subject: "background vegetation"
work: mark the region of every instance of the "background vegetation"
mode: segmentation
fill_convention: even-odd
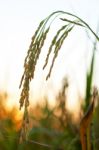
[[[79,132],[79,127],[81,119],[81,114],[83,107],[82,107],[80,113],[79,111],[79,116],[77,120],[75,122],[74,117],[74,115],[69,112],[68,111],[66,107],[67,101],[67,91],[69,84],[66,79],[62,84],[62,87],[59,92],[56,98],[56,103],[55,107],[51,108],[48,104],[47,98],[45,98],[45,104],[43,105],[38,104],[34,107],[31,106],[29,109],[29,118],[30,120],[27,134],[28,140],[24,141],[20,143],[20,134],[22,122],[22,118],[17,120],[16,117],[19,110],[15,107],[11,110],[10,111],[5,108],[5,104],[7,100],[7,93],[1,93],[0,96],[1,101],[0,102],[0,149],[3,150],[29,150],[36,149],[41,150],[52,149],[59,150],[57,149],[66,150],[81,150],[81,146]],[[92,131],[93,129],[91,140],[93,141],[94,145],[94,149],[97,150],[99,149],[99,118],[98,120],[99,112],[99,102],[97,102],[97,105],[94,112]]]

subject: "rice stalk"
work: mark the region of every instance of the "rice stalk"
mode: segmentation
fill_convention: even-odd
[[[79,20],[74,20],[74,21],[64,18],[59,18],[63,21],[65,21],[70,23],[73,24],[83,27],[84,27],[84,25],[80,23],[79,24]]]
[[[44,21],[42,21],[36,31],[33,37],[32,36],[32,40],[24,62],[24,72],[21,79],[19,89],[23,84],[23,87],[21,93],[19,102],[20,104],[20,110],[24,105],[24,113],[23,122],[24,122],[22,126],[22,130],[21,133],[22,131],[23,136],[24,135],[22,139],[26,138],[25,137],[25,133],[23,135],[23,131],[24,132],[27,130],[25,129],[28,123],[29,123],[28,114],[29,99],[29,95],[30,83],[31,79],[34,77],[35,67],[41,51],[42,46],[43,47],[47,34],[49,30],[49,28],[48,28],[43,32],[41,32],[41,31]]]
[[[30,121],[26,121],[28,120],[28,114],[29,98],[30,82],[34,77],[35,68],[37,64],[37,60],[39,59],[39,56],[41,52],[41,50],[43,46],[51,25],[52,23],[58,16],[63,14],[66,15],[73,17],[74,17],[75,21],[70,20],[61,18],[62,21],[65,21],[70,24],[67,25],[67,24],[63,26],[59,29],[54,37],[48,50],[48,51],[43,69],[47,66],[49,60],[50,54],[51,53],[53,48],[54,48],[54,55],[52,60],[52,64],[51,64],[49,72],[46,78],[47,79],[50,77],[54,63],[58,55],[58,53],[62,46],[64,41],[68,35],[69,32],[73,29],[74,25],[79,25],[79,26],[87,28],[95,37],[97,41],[99,41],[99,37],[97,35],[86,22],[77,16],[73,14],[67,12],[61,11],[56,11],[51,14],[42,21],[40,23],[32,38],[31,44],[30,45],[26,56],[24,62],[24,70],[20,83],[19,88],[23,87],[22,88],[22,91],[21,91],[19,103],[20,103],[20,110],[23,106],[24,108],[24,114],[23,120],[24,124],[22,128],[24,128],[23,130],[25,133],[25,125]],[[49,26],[48,24],[52,18],[52,17],[54,18],[50,24]]]
[[[46,58],[45,63],[43,67],[44,70],[46,66],[47,66],[49,58],[51,52],[53,47],[56,45],[56,41],[61,32],[68,26],[66,25],[63,26],[59,29],[54,37],[48,50],[48,52]]]
[[[65,31],[57,41],[55,44],[54,55],[53,60],[52,58],[52,62],[50,68],[50,69],[47,76],[46,75],[46,79],[47,81],[50,76],[54,65],[54,63],[58,55],[58,53],[61,48],[61,46],[62,46],[64,41],[68,35],[68,33],[72,30],[74,26],[70,27],[70,28],[65,30]]]
[[[93,33],[97,40],[99,40],[99,38],[89,26],[87,23],[77,16],[67,12],[61,11],[56,11],[51,14],[45,19],[40,23],[34,35],[33,35],[31,43],[27,53],[27,55],[24,62],[24,72],[21,79],[20,86],[19,85],[20,89],[23,83],[23,88],[21,93],[20,104],[20,108],[24,105],[24,101],[28,99],[29,95],[29,84],[31,80],[34,76],[35,67],[38,59],[41,52],[41,48],[43,47],[46,36],[49,30],[49,26],[46,30],[46,26],[48,22],[51,18],[52,17],[57,14],[57,16],[55,18],[61,14],[65,14],[73,17],[77,19],[77,22],[66,19],[61,19],[64,21],[66,21],[72,24],[83,26],[83,25],[85,26]],[[48,51],[48,52],[43,69],[45,68],[48,62],[49,57],[53,47],[54,45],[55,47],[54,53],[55,52],[50,69],[49,74],[48,72],[48,77],[50,77],[51,72],[56,58],[61,47],[67,35],[61,36],[59,40],[57,41],[56,41],[59,36],[59,35],[66,27],[66,25],[59,29],[59,30],[56,35],[53,39]],[[68,33],[69,32],[65,33],[68,34]],[[24,91],[26,90],[27,92]],[[79,20],[79,24],[78,22]]]

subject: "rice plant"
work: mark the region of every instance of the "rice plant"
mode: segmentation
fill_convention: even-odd
[[[42,21],[40,23],[32,38],[31,43],[27,52],[27,54],[24,63],[24,71],[21,80],[20,84],[20,88],[22,88],[20,98],[20,102],[19,100],[20,106],[20,110],[23,106],[24,108],[24,112],[22,129],[20,137],[23,141],[27,139],[26,132],[27,134],[27,128],[29,121],[28,113],[29,99],[30,82],[34,77],[35,70],[42,48],[43,47],[52,24],[55,19],[59,18],[63,23],[63,24],[56,33],[54,37],[53,37],[50,45],[48,51],[43,68],[44,69],[46,68],[50,57],[52,52],[53,52],[54,55],[53,56],[52,62],[48,73],[46,77],[46,80],[51,76],[52,70],[54,66],[56,58],[57,58],[62,46],[66,39],[72,31],[73,30],[75,26],[79,26],[83,28],[85,31],[85,29],[92,33],[92,34],[95,38],[97,42],[99,42],[99,38],[98,36],[86,22],[79,17],[75,15],[68,12],[62,11],[56,11],[51,14]],[[96,89],[94,89],[92,96],[90,95],[92,78],[93,74],[94,54],[93,52],[93,54],[90,73],[87,76],[86,99],[85,97],[86,102],[85,105],[85,110],[87,110],[89,106],[90,105],[91,105],[89,110],[87,114],[88,124],[86,124],[86,128],[88,128],[88,132],[86,131],[85,130],[83,131],[84,126],[85,127],[84,123],[81,123],[80,129],[81,138],[82,150],[92,150],[90,144],[90,138],[89,140],[90,132],[89,130],[93,112],[94,106],[94,99],[96,99],[98,94]],[[82,122],[84,122],[86,118],[86,114],[82,119]],[[87,136],[87,140],[85,141],[84,142],[85,138],[82,134],[86,135]],[[72,19],[68,19],[67,20],[68,16],[74,18]],[[66,18],[61,17],[59,16],[66,15]],[[91,100],[89,99],[93,99],[92,103],[90,103]],[[83,133],[86,132],[88,133],[84,133],[86,134]],[[86,143],[87,141],[87,145]]]

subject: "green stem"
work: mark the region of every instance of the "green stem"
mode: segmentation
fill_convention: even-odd
[[[46,24],[51,17],[56,14],[59,13],[57,16],[61,14],[67,14],[68,15],[76,18],[81,22],[88,28],[98,41],[99,41],[99,37],[98,36],[86,22],[79,17],[75,15],[68,12],[62,11],[56,11],[54,12],[47,17],[45,23]],[[55,18],[56,18],[56,17],[55,16]]]

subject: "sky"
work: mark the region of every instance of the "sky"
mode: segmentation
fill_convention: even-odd
[[[87,22],[95,32],[99,21],[99,0],[48,0],[50,1],[44,0],[0,0],[0,90],[5,90],[10,93],[15,97],[18,96],[16,99],[17,102],[20,93],[19,86],[20,81],[23,70],[24,59],[26,55],[29,45],[31,41],[31,38],[37,27],[40,21],[54,11],[59,10],[67,11],[77,15]],[[91,46],[90,42],[89,42],[85,32],[81,29],[76,29],[68,38],[65,45],[63,47],[55,64],[51,77],[46,83],[45,79],[47,71],[43,72],[42,69],[44,62],[43,55],[48,47],[47,43],[41,55],[41,58],[38,64],[37,70],[35,74],[35,79],[32,81],[31,90],[32,95],[37,98],[40,96],[44,95],[44,93],[48,92],[50,99],[53,98],[54,93],[57,93],[61,85],[62,79],[67,76],[69,78],[70,86],[71,91],[72,99],[77,91],[80,94],[84,95],[85,81],[85,75],[86,67],[90,58],[91,50],[89,50]],[[97,52],[96,60],[95,73],[95,84],[99,85],[99,78],[98,80],[99,72],[98,68],[99,58],[99,52]],[[53,26],[53,30],[56,29],[57,23]]]

